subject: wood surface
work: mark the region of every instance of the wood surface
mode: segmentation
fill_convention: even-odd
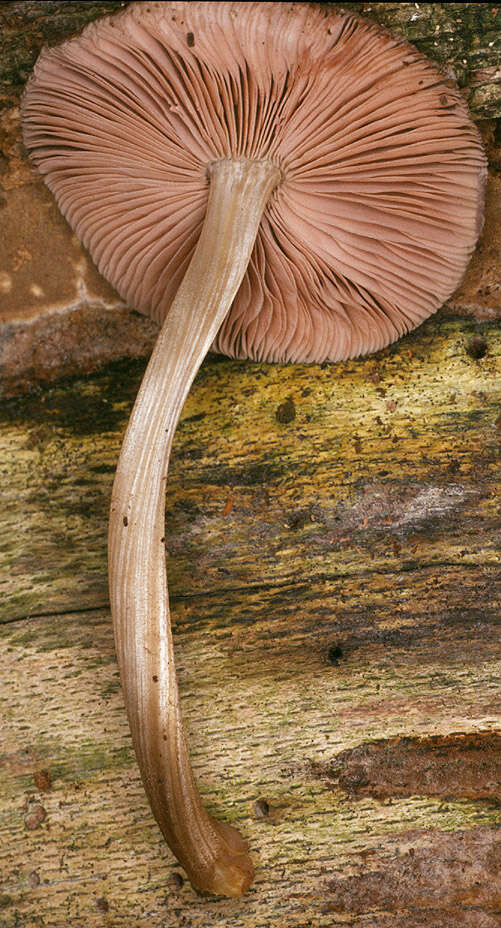
[[[0,434],[0,608],[1,624],[0,715],[0,928],[96,928],[100,926],[300,928],[342,925],[357,928],[496,928],[501,918],[501,818],[499,584],[499,325],[437,316],[411,335],[372,358],[335,365],[282,367],[207,358],[189,396],[175,440],[167,498],[166,535],[181,695],[194,766],[209,810],[223,812],[249,839],[258,877],[247,896],[237,901],[199,897],[184,879],[150,815],[132,752],[115,660],[107,601],[105,540],[110,491],[120,443],[144,364],[115,364],[102,373],[2,403]]]

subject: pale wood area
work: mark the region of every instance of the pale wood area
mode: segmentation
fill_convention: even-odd
[[[0,436],[1,506],[0,567],[1,664],[0,677],[0,928],[96,928],[100,926],[167,928],[353,926],[357,928],[496,928],[501,911],[500,710],[498,443],[501,339],[495,325],[437,317],[412,335],[373,358],[332,366],[277,367],[209,358],[195,381],[176,436],[167,499],[166,531],[181,694],[195,768],[210,809],[225,813],[250,840],[257,878],[244,900],[204,899],[174,876],[180,874],[149,813],[132,754],[115,661],[107,602],[105,541],[109,494],[120,443],[143,364],[116,365],[97,375],[2,404]]]

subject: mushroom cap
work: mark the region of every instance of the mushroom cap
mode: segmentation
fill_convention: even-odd
[[[479,136],[456,85],[412,46],[376,26],[351,15],[301,3],[251,2],[136,2],[117,15],[91,23],[80,36],[41,53],[23,100],[24,140],[66,218],[104,275],[133,308],[163,322],[191,258],[202,227],[208,195],[207,165],[224,158],[269,159],[281,168],[282,179],[265,209],[248,270],[213,347],[232,357],[277,361],[335,361],[378,350],[422,322],[452,294],[462,277],[481,230],[486,163]]]

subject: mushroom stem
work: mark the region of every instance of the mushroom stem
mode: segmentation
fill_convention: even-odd
[[[204,808],[193,776],[183,730],[174,661],[165,562],[165,487],[169,457],[176,425],[193,379],[233,301],[246,270],[266,203],[280,179],[280,170],[269,161],[222,160],[211,165],[207,214],[195,252],[162,328],[141,385],[123,443],[113,489],[109,533],[109,585],[117,655],[133,741],[146,792],[165,839],[196,889],[237,897],[248,889],[254,874],[246,843],[235,828],[211,818]]]

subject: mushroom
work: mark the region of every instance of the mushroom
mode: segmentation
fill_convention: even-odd
[[[211,817],[203,806],[192,773],[181,720],[170,624],[164,550],[164,498],[170,449],[183,404],[201,362],[210,348],[233,357],[282,362],[338,361],[379,350],[421,323],[453,293],[465,270],[481,228],[485,160],[477,131],[455,84],[405,41],[351,15],[302,3],[234,2],[148,2],[132,4],[119,14],[90,24],[81,35],[41,54],[23,100],[24,139],[34,161],[66,217],[102,272],[131,306],[163,324],[135,404],[123,444],[112,494],[109,539],[110,595],[117,653],[134,746],[151,808],[172,851],[197,889],[234,896],[245,892],[254,877],[246,843],[234,828]]]

